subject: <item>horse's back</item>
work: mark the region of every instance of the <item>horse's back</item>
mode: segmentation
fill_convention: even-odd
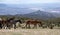
[[[36,20],[27,20],[27,22],[25,23],[30,24],[37,24],[39,22]]]

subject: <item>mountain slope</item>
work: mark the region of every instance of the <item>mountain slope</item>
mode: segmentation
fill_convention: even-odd
[[[60,11],[60,5],[59,4],[55,5],[57,4],[41,4],[43,5],[39,4],[1,4],[0,2],[0,15],[6,15],[11,14],[9,15],[21,14],[25,14],[33,12],[37,10],[41,10],[41,9],[45,11],[46,9],[48,13],[50,10],[56,10]]]
[[[52,14],[47,12],[46,12],[38,10],[38,11],[32,13],[21,15],[20,16],[31,18],[36,19],[46,19],[53,18],[57,17]]]

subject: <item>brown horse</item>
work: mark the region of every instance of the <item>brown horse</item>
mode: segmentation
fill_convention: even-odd
[[[27,20],[26,23],[26,29],[28,24],[29,27],[29,29],[31,24],[35,26],[32,28],[35,28],[36,27],[37,29],[37,24],[40,26],[38,27],[42,26],[42,22],[37,20]]]

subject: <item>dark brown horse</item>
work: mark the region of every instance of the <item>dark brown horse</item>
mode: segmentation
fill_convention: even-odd
[[[18,19],[19,20],[14,20],[14,18],[9,18],[11,19],[7,20],[7,27],[10,29],[12,26],[15,30],[16,28],[16,24],[18,21],[21,25],[22,21]],[[13,26],[14,24],[14,28]]]
[[[3,20],[0,20],[0,29],[5,28],[11,29],[13,26],[14,24],[14,29],[16,29],[16,23],[19,22],[21,24],[22,23],[21,20],[13,20],[16,18],[11,17],[13,18],[6,19],[0,18]]]
[[[0,18],[0,29],[2,29],[4,25],[4,28],[6,24],[4,23],[6,23],[5,18],[3,21],[3,18]]]
[[[7,28],[11,29],[11,26],[12,28],[14,18],[13,17],[6,20],[7,24],[6,23]]]
[[[2,18],[0,18],[0,29],[7,27],[6,26],[6,19]]]
[[[42,22],[37,20],[27,20],[26,23],[26,29],[28,24],[29,27],[29,29],[31,24],[35,26],[32,28],[36,28],[35,27],[37,28],[37,23],[39,26],[42,26]]]
[[[0,22],[0,27],[1,29],[6,27],[10,25],[8,24],[12,24],[9,22],[14,19],[12,18],[8,19],[2,18],[0,18],[1,19]]]

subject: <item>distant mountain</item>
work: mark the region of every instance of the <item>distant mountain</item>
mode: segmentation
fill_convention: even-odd
[[[60,17],[60,6],[59,4],[55,5],[57,4],[32,4],[24,5],[26,4],[23,5],[19,4],[21,5],[17,4],[19,5],[13,4],[0,4],[0,15],[8,15],[6,16],[12,15],[24,17],[32,18],[37,19],[35,18],[40,19],[46,19],[53,18]],[[56,11],[56,12],[52,12],[52,11]],[[57,12],[58,10],[59,12]]]
[[[0,4],[0,15],[9,15],[22,14],[26,14],[34,12],[38,10],[42,10],[43,12],[43,10],[48,12],[52,10],[56,10],[60,11],[60,4],[58,3],[54,4]]]
[[[42,11],[38,10],[38,11],[32,13],[21,15],[16,15],[19,16],[26,17],[36,19],[45,19],[56,18],[56,16],[54,14]]]
[[[8,5],[5,4],[0,4],[0,7],[4,7]]]

